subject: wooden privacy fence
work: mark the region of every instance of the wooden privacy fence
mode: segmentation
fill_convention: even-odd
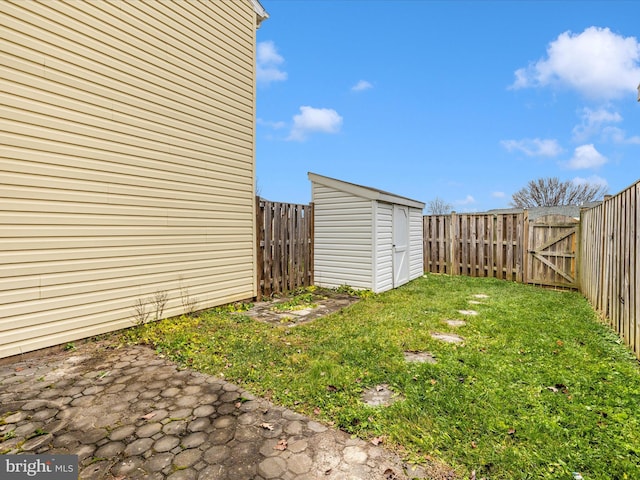
[[[424,268],[425,272],[482,277],[491,277],[520,282],[524,282],[526,254],[526,213],[502,214],[453,214],[446,215],[423,216]]]
[[[276,202],[272,202],[256,197],[257,226],[257,281],[258,301],[264,296],[285,292],[303,286],[309,286],[313,284],[313,205],[305,205]]]
[[[580,258],[578,271],[581,291],[600,314],[634,351],[640,359],[640,302],[637,297],[640,286],[640,181],[614,196],[605,199],[601,205],[581,212],[581,225]]]

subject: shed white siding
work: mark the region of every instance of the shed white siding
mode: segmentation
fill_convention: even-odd
[[[204,308],[256,296],[254,237],[254,129],[256,4],[249,0],[227,2],[87,1],[4,1],[0,2],[0,25],[2,29],[0,80],[3,92],[0,111],[1,144],[0,149],[0,358],[130,326],[137,299],[147,300],[160,290],[169,294],[163,317],[184,313],[184,301],[197,299],[197,307]]]
[[[423,215],[421,210],[414,208],[409,208],[410,222],[410,234],[409,238],[410,244],[409,252],[410,270],[410,279],[414,279],[424,274],[423,251],[424,253],[423,238]]]
[[[422,202],[410,199],[379,190],[315,174],[309,173],[312,189],[312,200],[314,204],[314,283],[319,286],[336,287],[346,284],[355,288],[370,289],[377,293],[391,289],[422,275],[423,263]],[[397,209],[404,215],[401,226],[396,217]],[[396,238],[402,239],[402,250],[394,244]],[[402,268],[396,264],[399,257],[402,261]]]
[[[345,284],[357,288],[370,288],[373,278],[372,266],[373,240],[370,234],[373,225],[372,201],[326,186],[314,184],[313,188],[314,208],[314,283],[319,286],[334,288]]]
[[[393,288],[393,205],[388,203],[380,202],[375,202],[376,212],[376,225],[374,230],[378,233],[373,236],[376,246],[374,267],[375,265],[375,281],[372,290],[376,292],[382,292]]]

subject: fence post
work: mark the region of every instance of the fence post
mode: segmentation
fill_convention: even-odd
[[[263,289],[262,282],[263,282],[264,264],[265,233],[264,228],[264,216],[261,204],[261,200],[259,196],[255,196],[256,206],[256,273],[256,300],[261,302]]]
[[[459,274],[459,270],[458,253],[459,234],[457,226],[457,219],[456,212],[452,211],[449,218],[450,222],[450,270],[452,275],[456,275]]]
[[[581,249],[582,245],[583,219],[583,214],[586,210],[586,207],[581,207],[579,213],[579,224],[578,222],[575,238],[576,245],[575,250],[576,254],[575,265],[575,277],[576,287],[580,293],[585,293],[582,290],[582,262],[583,262]]]
[[[601,247],[600,258],[606,258],[607,246],[607,224],[608,220],[607,215],[607,203],[611,197],[611,195],[605,195],[602,204],[602,213],[601,240],[602,238]],[[603,263],[603,267],[600,270],[600,281],[599,304],[601,309],[601,313],[604,313],[605,317],[608,316],[608,306],[604,303],[608,297],[608,282],[605,283],[606,274],[605,272],[608,268],[608,263]]]
[[[524,208],[523,215],[523,234],[522,247],[523,269],[523,274],[522,283],[528,283],[528,277],[529,273],[528,269],[529,257],[529,223],[528,210]]]
[[[308,245],[309,257],[308,286],[314,285],[314,270],[315,252],[314,248],[315,220],[315,205],[312,201],[309,205],[309,234]]]
[[[423,251],[423,273],[427,272],[428,260],[428,253],[427,243],[428,239],[427,234],[428,236],[427,229],[428,231],[427,221],[428,217],[423,215],[422,220],[423,243],[422,247]]]

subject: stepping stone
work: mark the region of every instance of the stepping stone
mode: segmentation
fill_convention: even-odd
[[[430,363],[434,364],[438,362],[432,354],[428,352],[423,352],[408,351],[404,352],[404,360],[408,362],[426,363]]]
[[[481,299],[485,299],[490,297],[489,296],[485,294],[474,294],[473,297]]]
[[[382,384],[371,388],[363,392],[362,398],[365,403],[371,406],[388,406],[402,399],[401,395],[391,390],[388,384]]]
[[[455,320],[451,319],[444,322],[453,327],[458,327],[466,325],[466,322],[463,320]]]
[[[468,303],[472,305],[479,305],[483,304],[482,302],[478,301],[470,300]]]
[[[443,341],[448,343],[452,343],[457,344],[464,342],[464,338],[460,336],[455,334],[445,333],[431,333],[432,338]]]
[[[465,315],[473,316],[478,315],[478,312],[474,310],[459,310],[458,313]]]

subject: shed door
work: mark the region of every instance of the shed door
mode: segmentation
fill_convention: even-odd
[[[409,281],[409,214],[408,207],[402,206],[394,205],[393,218],[393,268],[394,288],[399,286]]]

